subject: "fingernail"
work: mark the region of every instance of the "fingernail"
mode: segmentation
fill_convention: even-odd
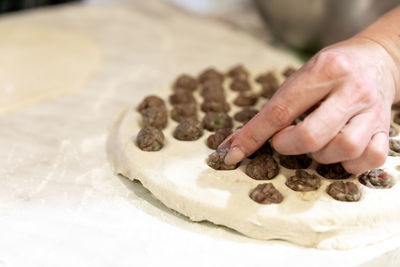
[[[240,147],[234,147],[232,148],[231,148],[225,157],[224,162],[228,165],[232,165],[237,163],[245,157],[245,153],[238,148]]]

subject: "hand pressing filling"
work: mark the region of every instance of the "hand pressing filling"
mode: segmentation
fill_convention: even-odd
[[[311,165],[312,161],[312,159],[308,156],[305,154],[301,154],[303,155],[279,155],[279,160],[281,165],[286,168],[291,169],[306,169]]]
[[[253,159],[258,156],[273,156],[274,151],[269,141],[266,141],[259,149],[252,154],[248,156],[249,159]]]
[[[189,118],[185,118],[181,120],[181,121],[175,129],[173,133],[173,135],[176,139],[184,141],[191,141],[199,139],[203,134],[203,129],[201,124],[197,119],[190,117]]]
[[[222,149],[221,147],[221,149],[217,149],[216,151],[209,155],[206,161],[208,165],[212,168],[216,170],[232,170],[237,168],[238,166],[238,164],[230,165],[225,164],[224,161],[226,155],[229,150],[229,148]]]
[[[258,112],[259,111],[254,109],[248,108],[244,108],[244,109],[234,114],[234,119],[237,121],[244,123],[246,123],[252,119]]]
[[[327,193],[333,198],[340,201],[353,202],[359,201],[361,197],[361,192],[358,186],[354,183],[353,182],[335,181],[329,185],[327,189]]]
[[[139,113],[143,114],[144,110],[148,109],[149,108],[161,108],[166,109],[166,106],[164,100],[159,97],[154,95],[150,95],[150,96],[145,97],[141,103],[139,105],[137,109],[139,112]]]
[[[342,166],[340,163],[336,163],[332,164],[326,164],[328,165],[323,164],[319,164],[316,170],[320,175],[328,179],[345,179],[351,176],[351,174],[346,171]]]
[[[321,185],[321,178],[316,175],[308,173],[307,171],[303,170],[296,170],[296,171],[295,175],[288,178],[285,184],[291,189],[295,191],[299,191],[304,192],[319,190],[318,189]]]
[[[233,126],[233,122],[231,117],[227,114],[223,112],[208,112],[203,119],[202,123],[204,128],[211,131],[216,131],[220,129],[229,128],[230,130]]]
[[[198,86],[198,83],[196,79],[191,76],[186,74],[183,74],[179,76],[174,83],[173,88],[176,89],[181,89],[185,90],[192,91],[196,90]]]
[[[283,201],[283,197],[281,193],[274,187],[272,183],[263,183],[265,184],[260,184],[256,187],[250,192],[249,197],[256,202],[260,204],[262,204],[281,203]]]
[[[220,129],[216,131],[216,133],[209,136],[207,140],[207,146],[210,148],[215,150],[231,133],[232,135],[232,130],[228,128],[223,128],[225,129]]]
[[[150,126],[144,126],[139,132],[136,139],[136,142],[139,148],[144,151],[159,151],[164,146],[165,142],[165,138],[162,132],[162,131],[157,128]]]
[[[377,189],[381,189],[390,188],[394,185],[394,181],[393,177],[382,169],[378,168],[380,169],[375,169],[365,172],[358,177],[359,181],[364,185],[371,188]]]
[[[273,178],[278,174],[280,169],[278,163],[271,156],[267,155],[257,155],[256,157],[249,162],[246,168],[246,174],[252,178],[256,180],[269,180]]]

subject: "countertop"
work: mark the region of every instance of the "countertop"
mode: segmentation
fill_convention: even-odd
[[[290,53],[270,47],[266,43],[222,22],[193,16],[162,1],[131,1],[118,3],[84,3],[41,9],[9,15],[0,18],[0,26],[5,23],[43,27],[80,34],[91,40],[98,52],[95,69],[78,89],[42,97],[37,101],[15,106],[0,116],[0,266],[156,266],[173,264],[177,266],[275,266],[302,265],[313,266],[396,265],[400,260],[400,238],[395,238],[372,246],[346,251],[324,251],[300,247],[281,241],[262,241],[250,239],[226,228],[205,222],[195,223],[167,208],[153,197],[139,182],[131,182],[113,173],[105,152],[105,144],[110,125],[120,111],[138,103],[145,96],[171,83],[173,78],[183,72],[195,74],[211,65],[223,69],[240,62],[252,69],[262,69],[268,66],[285,67],[288,62],[299,63]],[[282,62],[271,60],[273,53],[281,55]],[[0,88],[0,99],[10,92]]]

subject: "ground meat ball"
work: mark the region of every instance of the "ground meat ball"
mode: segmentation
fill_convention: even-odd
[[[244,109],[238,112],[234,115],[234,119],[240,122],[245,123],[246,123],[255,116],[258,112],[257,110],[248,108],[244,108]]]
[[[158,151],[164,146],[165,142],[165,138],[162,132],[162,131],[157,128],[150,126],[144,126],[139,132],[136,139],[136,142],[139,148],[144,151]]]
[[[390,138],[389,141],[389,146],[390,150],[394,151],[392,152],[400,153],[400,140],[398,140]]]
[[[394,117],[393,119],[394,123],[398,124],[399,126],[400,124],[400,112],[397,112]]]
[[[398,103],[393,104],[391,108],[393,109],[391,110],[396,110],[400,109],[400,102],[396,102]]]
[[[247,80],[243,80],[235,79],[230,83],[230,89],[234,91],[238,91],[241,92],[251,90],[251,88],[250,84]]]
[[[345,171],[345,170],[340,163],[335,163],[333,164],[326,164],[328,165],[323,164],[319,164],[316,170],[320,175],[328,179],[343,179],[347,178],[351,176],[351,174]]]
[[[207,146],[212,149],[217,149],[218,146],[231,134],[232,134],[232,130],[230,129],[221,129],[217,131],[216,132],[216,133],[209,136],[207,140]]]
[[[237,65],[233,67],[227,72],[227,76],[228,76],[234,79],[243,80],[247,80],[249,76],[249,73],[243,65]]]
[[[204,83],[205,81],[212,80],[219,80],[221,83],[224,79],[224,75],[222,74],[218,71],[213,68],[209,68],[205,70],[199,75],[198,80],[201,82],[199,83]]]
[[[273,159],[273,157],[265,155],[259,155],[250,161],[246,168],[246,174],[252,178],[256,180],[269,180],[275,177],[279,172],[279,166],[277,162]]]
[[[288,177],[285,184],[291,189],[295,191],[299,191],[303,192],[314,191],[318,189],[321,185],[321,178],[314,174],[309,173],[304,170],[297,170],[294,176]]]
[[[225,148],[227,149],[218,149],[214,152],[208,156],[207,160],[207,164],[212,168],[216,170],[232,170],[237,168],[238,164],[230,165],[225,164],[224,161],[225,157],[229,150],[229,148]]]
[[[243,107],[248,106],[252,106],[256,104],[258,100],[258,96],[257,94],[249,93],[245,93],[242,92],[234,99],[233,103],[238,106]]]
[[[361,192],[358,186],[354,183],[353,182],[335,181],[329,185],[327,189],[327,193],[333,198],[337,200],[342,201],[352,202],[359,201],[361,197]]]
[[[202,87],[201,94],[204,97],[212,96],[216,95],[218,96],[222,95],[225,99],[224,91],[222,83],[218,80],[208,80],[204,82]]]
[[[203,133],[203,129],[201,124],[197,119],[189,117],[189,118],[182,119],[181,121],[175,129],[173,133],[173,135],[176,139],[184,141],[191,141],[199,139],[202,135]]]
[[[359,181],[364,185],[371,188],[377,189],[390,188],[394,185],[394,181],[393,177],[382,169],[375,169],[365,172],[359,176]]]
[[[198,83],[196,79],[191,76],[186,74],[181,74],[176,80],[173,85],[174,89],[185,89],[183,90],[193,91],[197,89],[198,85]]]
[[[148,108],[166,108],[164,100],[159,97],[154,95],[150,95],[150,96],[145,97],[143,101],[139,105],[137,110],[141,113],[143,113],[144,110]]]
[[[262,74],[256,77],[255,81],[258,83],[262,84],[266,84],[279,85],[279,82],[275,75],[271,72],[267,72],[267,73]]]
[[[258,156],[273,156],[273,151],[274,151],[269,141],[266,141],[258,150],[249,156],[248,157],[248,158],[253,159]]]
[[[290,66],[288,67],[282,72],[283,76],[287,77],[286,78],[293,74],[295,71],[296,73],[296,69],[294,67]]]
[[[221,101],[210,99],[206,99],[201,105],[201,109],[202,111],[207,113],[210,112],[223,112],[221,113],[227,112],[230,110],[230,106],[225,100]]]
[[[305,154],[301,154],[303,155],[279,155],[279,160],[281,165],[286,168],[289,169],[304,169],[308,168],[311,164],[312,163],[312,159],[308,156]]]
[[[265,184],[260,184],[250,192],[249,197],[256,202],[260,204],[263,204],[280,203],[283,201],[283,197],[281,193],[274,187],[272,183],[263,183]]]
[[[142,126],[152,126],[160,129],[164,129],[167,125],[168,121],[168,117],[167,110],[162,108],[148,108],[142,111]]]
[[[203,127],[208,130],[212,131],[216,131],[220,129],[229,128],[230,130],[233,126],[233,122],[232,119],[228,114],[224,113],[208,112],[203,119]]]
[[[182,104],[174,105],[173,109],[171,111],[171,118],[175,121],[179,122],[183,119],[185,118],[192,117],[197,118],[197,109],[196,105],[191,103],[192,104]]]
[[[390,126],[389,135],[391,137],[393,137],[398,135],[398,130],[394,127],[392,125]]]
[[[196,104],[196,101],[192,93],[187,91],[182,90],[178,90],[180,91],[177,91],[169,97],[169,101],[171,104],[172,105],[183,104],[187,104],[191,103]]]
[[[280,85],[275,85],[269,84],[265,83],[267,84],[262,84],[262,88],[261,93],[260,95],[265,98],[270,98],[274,95],[277,90],[279,86]]]

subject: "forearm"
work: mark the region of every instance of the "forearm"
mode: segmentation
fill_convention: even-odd
[[[393,76],[394,84],[396,92],[395,91],[394,102],[400,101],[400,5],[398,7],[389,12],[384,15],[374,23],[361,32],[354,37],[359,38],[365,38],[370,40],[376,43],[380,46],[386,51],[390,58],[391,59],[385,63],[391,66],[389,66]]]

